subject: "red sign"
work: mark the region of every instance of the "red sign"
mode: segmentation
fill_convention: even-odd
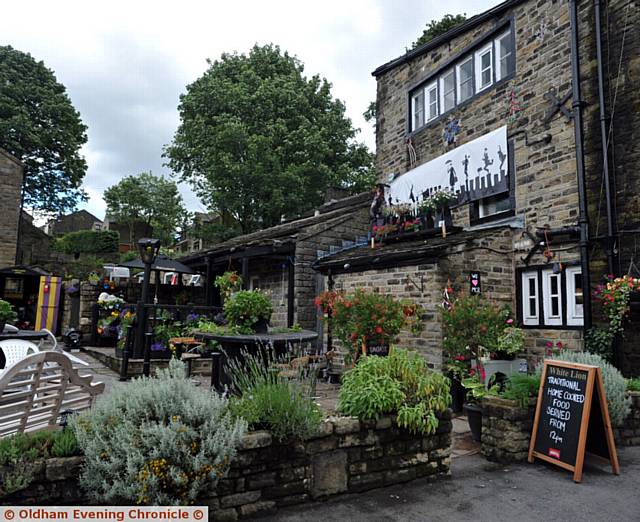
[[[559,450],[550,448],[549,450],[549,454],[550,456],[555,458],[560,459],[560,452]]]

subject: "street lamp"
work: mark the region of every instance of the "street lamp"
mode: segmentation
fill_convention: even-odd
[[[148,302],[148,298],[151,270],[152,265],[155,261],[160,248],[160,239],[142,238],[138,242],[138,248],[142,262],[144,263],[144,274],[141,298],[137,305],[138,315],[138,326],[136,350],[138,357],[142,348],[144,352],[143,372],[146,377],[150,372],[150,349],[146,337],[146,331],[147,315],[145,306]]]

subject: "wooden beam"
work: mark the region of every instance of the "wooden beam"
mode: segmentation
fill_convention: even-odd
[[[294,322],[295,292],[295,259],[292,255],[288,259],[288,280],[287,303],[287,325],[289,328],[293,326]]]

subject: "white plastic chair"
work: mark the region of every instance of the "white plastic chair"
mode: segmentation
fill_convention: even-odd
[[[0,349],[4,353],[6,361],[5,364],[5,368],[0,369],[0,376],[11,366],[27,357],[27,356],[38,352],[38,346],[29,341],[17,339],[6,340],[0,341]]]
[[[48,337],[40,341],[38,348],[41,351],[54,351],[65,355],[73,362],[71,363],[87,366],[90,364],[76,356],[64,351],[62,348],[58,347],[58,343],[56,338],[54,334],[49,330],[45,328],[40,331],[47,333]]]

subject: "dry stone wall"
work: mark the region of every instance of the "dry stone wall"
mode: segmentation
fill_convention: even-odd
[[[23,166],[13,158],[0,149],[0,183],[2,187],[0,191],[0,207],[3,213],[0,222],[0,268],[11,266],[15,265],[19,217],[21,198],[21,192],[23,177]]]

